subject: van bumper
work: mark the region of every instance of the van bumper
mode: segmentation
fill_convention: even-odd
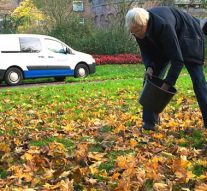
[[[96,65],[97,64],[93,63],[88,65],[89,67],[90,74],[97,72],[96,71]]]
[[[0,70],[0,80],[1,82],[4,78],[4,75],[6,71],[7,70]]]

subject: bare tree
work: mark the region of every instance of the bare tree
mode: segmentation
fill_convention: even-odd
[[[61,23],[68,19],[70,15],[72,12],[72,0],[34,0],[35,3],[40,10],[44,13],[47,18],[47,22],[49,22],[52,24]]]
[[[115,1],[113,0],[109,2],[107,6],[107,11],[109,15],[113,14],[114,15],[113,20],[111,18],[110,22],[122,25],[124,24],[124,18],[128,10],[133,7],[137,7],[150,8],[156,6],[164,4],[162,3],[164,2],[169,4],[171,0],[135,0],[127,0]]]

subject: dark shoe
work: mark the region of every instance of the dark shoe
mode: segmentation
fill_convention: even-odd
[[[150,130],[155,131],[156,130],[155,125],[153,125],[149,123],[144,123],[142,127],[142,129],[146,130]]]

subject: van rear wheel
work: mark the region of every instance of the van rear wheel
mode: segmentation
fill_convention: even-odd
[[[12,86],[20,84],[22,82],[23,76],[22,71],[20,69],[13,67],[11,68],[10,68],[6,71],[5,76],[5,81],[7,84]]]

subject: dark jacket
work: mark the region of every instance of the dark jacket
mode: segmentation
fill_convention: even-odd
[[[162,67],[166,62],[170,61],[171,65],[170,69],[165,80],[169,84],[174,85],[179,75],[184,63],[187,64],[204,64],[204,35],[201,29],[199,20],[186,13],[176,9],[172,7],[157,7],[148,10],[150,14],[150,18],[147,31],[147,36],[143,39],[137,39],[140,48],[144,63],[146,67],[153,67],[154,69]]]

